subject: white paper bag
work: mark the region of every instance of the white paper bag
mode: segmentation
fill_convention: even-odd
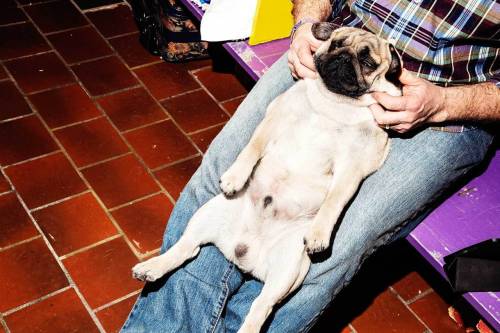
[[[257,0],[211,0],[210,4],[202,17],[200,29],[201,39],[205,41],[222,41],[244,39],[250,36],[256,8]]]

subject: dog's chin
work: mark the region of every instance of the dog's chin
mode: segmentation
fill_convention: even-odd
[[[341,84],[333,83],[329,82],[328,78],[322,78],[323,82],[328,90],[333,93],[354,99],[358,99],[362,96],[371,92],[368,88],[361,87],[358,85]]]

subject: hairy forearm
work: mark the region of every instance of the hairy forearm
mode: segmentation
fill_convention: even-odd
[[[500,89],[491,83],[482,83],[469,86],[452,87],[444,88],[444,103],[443,112],[447,121],[459,121],[463,120],[476,121],[500,121]]]
[[[331,13],[331,7],[330,0],[293,0],[293,8],[292,13],[296,22],[297,22],[305,18],[313,19],[319,21],[326,21]]]

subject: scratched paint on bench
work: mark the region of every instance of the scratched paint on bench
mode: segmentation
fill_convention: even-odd
[[[444,276],[443,263],[443,257],[458,250],[491,238],[500,238],[500,151],[497,151],[487,170],[480,176],[476,178],[433,211],[406,239]],[[500,292],[476,292],[463,295],[489,322],[496,330],[500,332]]]

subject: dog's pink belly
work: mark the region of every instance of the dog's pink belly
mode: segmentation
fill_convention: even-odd
[[[248,192],[252,202],[262,213],[264,217],[270,217],[281,220],[294,220],[308,216],[314,216],[317,212],[326,195],[328,186],[330,182],[330,177],[326,175],[322,176],[315,176],[315,180],[306,179],[298,175],[289,175],[283,177],[268,175],[260,178],[257,173],[249,185]]]

